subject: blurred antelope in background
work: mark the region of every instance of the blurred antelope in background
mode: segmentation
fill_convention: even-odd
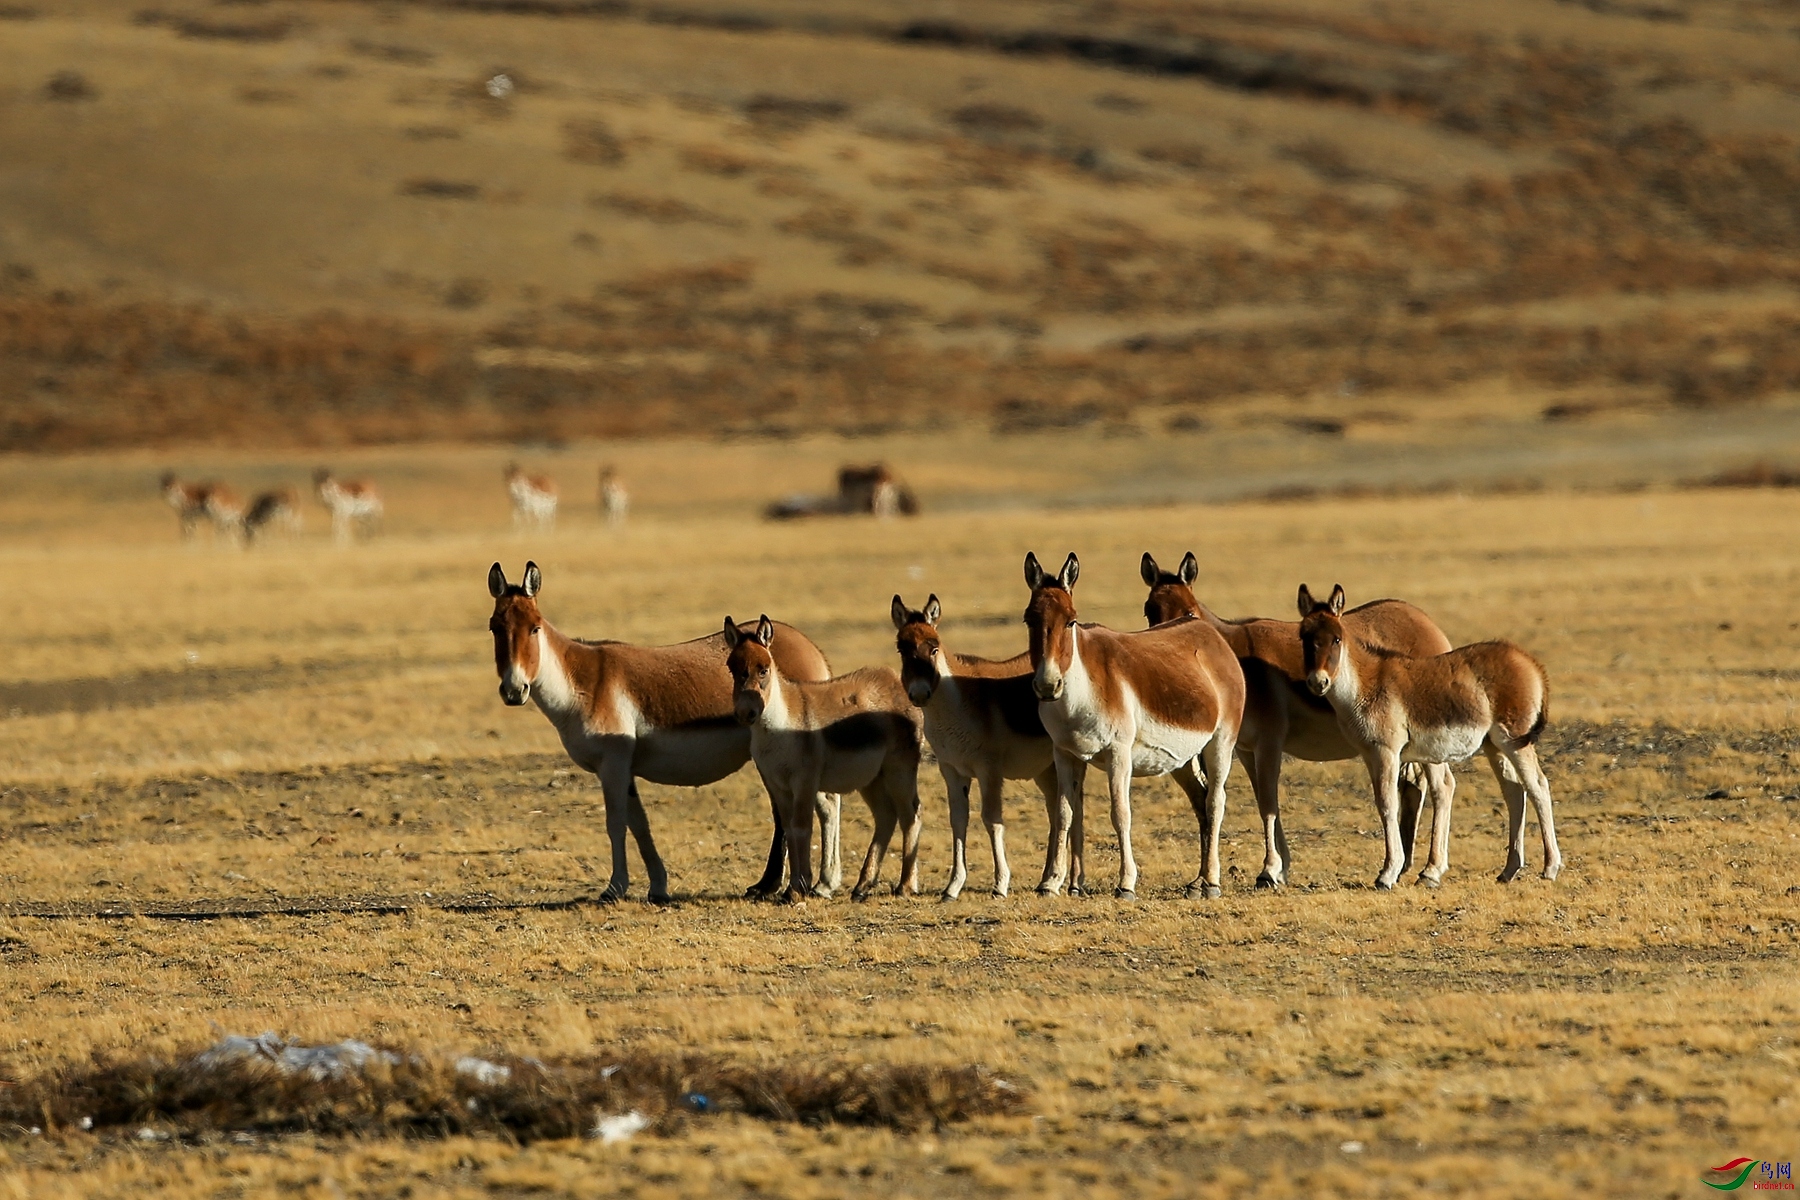
[[[918,887],[917,853],[920,830],[917,772],[921,757],[920,717],[892,669],[871,667],[818,683],[789,679],[770,652],[777,628],[765,614],[747,634],[728,616],[723,624],[736,720],[750,730],[751,754],[777,809],[789,846],[789,901],[801,901],[809,890],[811,826],[816,797],[823,792],[860,791],[874,818],[875,829],[853,896],[865,899],[875,888],[895,827],[902,829],[902,871],[894,892],[916,894]]]
[[[1313,763],[1359,758],[1361,750],[1347,741],[1333,709],[1306,688],[1299,623],[1262,618],[1222,619],[1198,599],[1192,589],[1201,568],[1190,550],[1174,572],[1163,571],[1147,551],[1140,560],[1141,577],[1150,590],[1143,609],[1150,626],[1195,616],[1221,633],[1237,656],[1245,676],[1246,700],[1237,753],[1249,773],[1263,826],[1266,852],[1257,887],[1284,885],[1292,861],[1280,813],[1280,782],[1284,754]],[[1382,599],[1368,602],[1342,614],[1345,629],[1367,646],[1410,656],[1430,656],[1450,650],[1450,641],[1424,612],[1405,601]],[[1401,774],[1400,828],[1408,870],[1425,789],[1454,792],[1454,776],[1448,765],[1407,763]]]
[[[245,513],[242,523],[245,540],[249,544],[266,531],[285,533],[290,536],[297,535],[303,526],[299,492],[293,487],[284,487],[261,493],[254,498]]]
[[[315,488],[318,499],[331,515],[334,539],[340,544],[347,544],[356,532],[367,538],[379,528],[384,512],[382,499],[374,484],[366,480],[339,481],[324,467],[315,472]]]
[[[518,528],[532,527],[546,531],[553,528],[558,505],[558,493],[554,481],[546,475],[526,475],[516,463],[506,466],[504,477],[512,504],[514,525]]]
[[[1191,898],[1221,895],[1219,848],[1225,789],[1244,710],[1245,687],[1242,669],[1224,638],[1206,622],[1187,618],[1138,632],[1115,632],[1103,626],[1078,623],[1072,592],[1079,575],[1079,561],[1072,552],[1056,577],[1044,571],[1032,553],[1025,558],[1025,578],[1033,593],[1025,614],[1041,719],[1055,746],[1060,804],[1051,828],[1053,859],[1039,890],[1054,895],[1068,878],[1072,892],[1084,888],[1082,782],[1089,762],[1107,769],[1113,820],[1121,851],[1117,896],[1134,899],[1138,871],[1131,843],[1131,784],[1134,776],[1170,775],[1186,793],[1199,822],[1202,851],[1200,870],[1185,892]]]
[[[629,497],[626,487],[611,464],[600,468],[599,479],[599,505],[601,514],[607,525],[617,527],[624,523],[628,515]]]
[[[182,539],[190,541],[201,522],[211,522],[217,534],[231,537],[237,535],[243,526],[244,506],[241,496],[227,485],[216,481],[192,483],[183,482],[173,472],[164,473],[160,481],[160,489],[166,501],[179,517]]]
[[[909,610],[897,594],[890,605],[903,682],[910,700],[922,710],[924,731],[946,783],[954,847],[951,874],[942,898],[955,900],[967,882],[966,845],[971,785],[980,782],[982,813],[994,860],[994,895],[1006,896],[1010,888],[1010,869],[1005,850],[1003,788],[1005,779],[1033,779],[1044,798],[1046,812],[1053,824],[1058,791],[1053,746],[1039,716],[1029,652],[1001,662],[953,652],[944,647],[938,628],[941,612],[940,600],[932,594],[921,611]]]
[[[1345,592],[1337,585],[1326,602],[1317,602],[1304,584],[1297,592],[1305,679],[1313,693],[1330,701],[1344,734],[1365,759],[1386,838],[1386,856],[1374,886],[1390,889],[1402,872],[1405,855],[1400,844],[1398,781],[1402,762],[1446,763],[1463,761],[1479,750],[1486,755],[1506,800],[1509,824],[1507,860],[1498,881],[1511,882],[1523,865],[1526,795],[1533,801],[1543,842],[1543,878],[1555,880],[1562,862],[1554,831],[1551,794],[1535,746],[1547,722],[1548,682],[1544,667],[1524,649],[1507,641],[1481,642],[1423,658],[1383,652],[1364,644],[1345,624]],[[1434,795],[1431,856],[1420,880],[1435,884],[1448,868],[1451,803],[1449,794]]]

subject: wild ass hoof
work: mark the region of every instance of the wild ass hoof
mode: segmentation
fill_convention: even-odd
[[[1116,899],[1128,901],[1134,901],[1138,898],[1134,889],[1116,888],[1114,895]]]
[[[945,903],[955,902],[960,897],[960,892],[954,891],[947,889],[940,895],[940,902]]]
[[[1374,890],[1389,891],[1393,890],[1394,885],[1392,881],[1388,881],[1381,878],[1377,877],[1373,885]]]
[[[1560,872],[1561,863],[1559,862],[1546,867],[1542,874],[1542,878],[1548,881],[1554,881]]]
[[[775,898],[779,893],[779,888],[766,888],[759,884],[751,886],[744,891],[742,899],[753,901],[766,901]]]
[[[1222,887],[1218,885],[1199,883],[1189,885],[1184,891],[1184,897],[1188,899],[1219,899],[1222,895]]]
[[[990,893],[993,897],[1004,898],[1009,895],[1009,888],[1006,886],[995,886]]]
[[[778,902],[784,905],[799,907],[804,905],[806,901],[806,893],[799,889],[791,887],[781,894]]]
[[[812,885],[808,894],[814,898],[828,899],[835,895],[835,890],[828,884],[820,882]]]
[[[1435,889],[1441,887],[1441,878],[1433,877],[1426,873],[1421,872],[1416,881],[1417,885],[1431,889]]]
[[[1503,884],[1512,882],[1517,875],[1520,869],[1520,864],[1509,863],[1496,878],[1496,881]]]
[[[1256,890],[1276,890],[1283,886],[1284,880],[1278,879],[1265,871],[1260,873],[1255,883]]]
[[[674,902],[672,896],[666,892],[659,894],[651,894],[646,897],[646,902],[651,905],[662,907],[672,906]]]

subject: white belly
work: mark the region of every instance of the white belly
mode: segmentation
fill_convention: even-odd
[[[1167,725],[1141,715],[1132,749],[1132,771],[1135,776],[1150,776],[1166,774],[1196,757],[1211,740],[1211,733]]]
[[[1456,763],[1468,759],[1480,750],[1486,738],[1487,730],[1483,728],[1449,726],[1432,728],[1412,728],[1401,756],[1404,761],[1427,763]]]

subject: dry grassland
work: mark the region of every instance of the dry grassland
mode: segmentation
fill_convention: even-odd
[[[765,525],[748,517],[759,498],[816,479],[841,446],[643,444],[627,452],[643,511],[619,534],[577,509],[548,537],[509,534],[493,453],[447,449],[371,453],[395,502],[387,537],[339,552],[321,534],[251,552],[182,545],[145,487],[157,464],[129,456],[6,462],[0,686],[4,771],[0,1024],[14,1081],[104,1052],[173,1052],[230,1031],[371,1039],[434,1053],[704,1052],[755,1065],[826,1059],[993,1068],[1034,1088],[1028,1112],[915,1133],[704,1116],[627,1142],[230,1136],[140,1142],[130,1129],[0,1141],[0,1194],[23,1196],[943,1195],[1560,1194],[1596,1188],[1692,1197],[1702,1168],[1735,1156],[1788,1157],[1800,1101],[1794,1065],[1799,763],[1793,491],[1666,490],[1059,509],[1033,455],[1060,459],[1066,487],[1104,493],[1139,445],[1062,436],[940,444],[935,460],[900,461],[928,501],[918,520]],[[1285,612],[1298,581],[1417,600],[1458,640],[1512,636],[1545,659],[1554,685],[1547,760],[1567,863],[1560,881],[1496,885],[1503,817],[1485,770],[1461,771],[1453,872],[1441,890],[1368,891],[1380,854],[1365,786],[1352,766],[1291,765],[1286,778],[1295,885],[1276,895],[1250,890],[1261,851],[1247,785],[1234,776],[1226,821],[1227,891],[1213,904],[1176,899],[1197,855],[1191,813],[1172,787],[1148,780],[1136,792],[1143,900],[990,898],[982,846],[962,902],[887,897],[776,908],[738,901],[766,849],[767,806],[749,773],[700,790],[644,789],[678,903],[589,905],[608,863],[597,787],[571,770],[539,714],[502,709],[494,693],[482,576],[490,560],[544,565],[544,612],[567,632],[659,642],[765,610],[812,633],[840,668],[892,659],[888,596],[942,596],[952,644],[996,654],[1021,646],[1022,551],[1083,554],[1082,613],[1126,629],[1140,624],[1136,556],[1201,552],[1203,596],[1223,612]],[[934,886],[949,863],[942,784],[928,772],[925,866]],[[1045,823],[1021,795],[1010,811],[1015,869],[1030,882]],[[280,478],[309,464],[244,457],[232,477]],[[1013,507],[983,509],[978,481],[990,473],[1017,493]],[[868,815],[848,801],[846,846],[861,846]],[[1113,860],[1101,819],[1095,869]]]

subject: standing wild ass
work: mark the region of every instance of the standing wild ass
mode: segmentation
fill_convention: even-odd
[[[668,900],[667,873],[653,842],[635,780],[693,787],[714,783],[738,770],[750,757],[750,737],[734,720],[726,641],[718,634],[671,646],[641,647],[618,642],[590,642],[567,638],[544,619],[537,604],[542,572],[529,561],[520,584],[508,584],[499,562],[490,567],[487,584],[496,604],[491,620],[501,700],[513,707],[532,699],[557,730],[570,759],[599,778],[603,791],[613,866],[604,899],[622,899],[627,893],[626,829],[636,838],[649,878],[649,898],[657,903]],[[829,666],[819,649],[800,632],[781,625],[772,630],[771,651],[796,678],[829,679]],[[840,878],[837,797],[820,798],[826,881],[834,888]],[[780,889],[784,832],[777,816],[765,874],[747,893],[767,896]]]
[[[1083,887],[1081,787],[1087,764],[1095,761],[1107,769],[1113,822],[1120,844],[1119,897],[1134,898],[1137,872],[1130,839],[1130,791],[1132,777],[1171,774],[1187,794],[1199,820],[1203,853],[1200,870],[1185,892],[1190,897],[1221,895],[1219,843],[1227,779],[1243,714],[1245,690],[1243,672],[1225,639],[1206,622],[1189,618],[1140,632],[1118,633],[1103,626],[1077,624],[1072,592],[1079,575],[1079,559],[1071,552],[1057,577],[1046,574],[1032,553],[1025,558],[1025,579],[1033,591],[1025,615],[1041,719],[1054,744],[1060,799],[1051,832],[1053,862],[1038,890],[1051,894],[1061,889],[1072,857],[1064,842],[1073,816],[1073,891]]]
[[[1398,819],[1398,780],[1401,762],[1461,762],[1480,750],[1487,757],[1507,803],[1509,823],[1507,862],[1498,879],[1509,883],[1523,866],[1525,798],[1528,793],[1536,810],[1544,851],[1543,878],[1555,879],[1562,863],[1554,832],[1551,795],[1535,747],[1547,721],[1548,683],[1544,667],[1524,649],[1505,641],[1479,642],[1426,658],[1382,653],[1365,646],[1345,625],[1345,592],[1337,585],[1327,602],[1316,602],[1305,584],[1297,592],[1305,676],[1308,688],[1331,703],[1344,734],[1366,762],[1386,837],[1386,856],[1374,886],[1390,889],[1404,868]],[[1431,855],[1419,880],[1435,887],[1448,867],[1451,804],[1448,794],[1434,796]]]
[[[942,607],[934,593],[921,611],[909,610],[897,594],[891,606],[903,682],[910,700],[922,710],[925,735],[938,761],[949,799],[953,844],[952,872],[942,898],[957,899],[967,879],[966,845],[971,783],[980,781],[983,823],[988,831],[994,862],[994,895],[1007,896],[1010,886],[1010,870],[1005,851],[1003,780],[1035,779],[1053,821],[1057,800],[1054,752],[1039,713],[1028,652],[1000,662],[945,650],[938,628]]]
[[[244,503],[238,493],[228,485],[214,481],[185,483],[170,471],[161,477],[159,488],[165,500],[179,516],[182,539],[190,540],[201,521],[209,521],[214,525],[216,535],[233,536],[243,527]]]
[[[808,889],[812,808],[820,791],[860,791],[874,818],[876,828],[852,897],[863,900],[874,889],[896,824],[902,828],[903,868],[895,894],[918,891],[917,851],[920,828],[917,775],[921,752],[919,719],[897,675],[891,669],[871,667],[818,683],[791,679],[771,653],[777,628],[765,614],[748,633],[726,616],[723,629],[737,721],[750,729],[751,752],[788,838],[790,902],[802,899]]]
[[[1260,618],[1222,619],[1197,599],[1191,587],[1200,572],[1197,559],[1190,550],[1173,573],[1161,570],[1149,552],[1143,555],[1140,566],[1143,581],[1150,589],[1144,608],[1151,627],[1185,617],[1199,617],[1225,637],[1243,668],[1246,685],[1244,720],[1237,751],[1249,774],[1265,833],[1265,859],[1256,886],[1275,887],[1284,884],[1292,861],[1280,813],[1280,780],[1284,753],[1312,763],[1360,758],[1361,751],[1347,740],[1329,703],[1316,698],[1305,686],[1298,622]],[[1350,634],[1377,652],[1422,657],[1448,652],[1451,642],[1423,611],[1403,601],[1380,598],[1343,613],[1342,621]],[[1448,765],[1407,763],[1401,777],[1400,829],[1408,870],[1425,788],[1443,791],[1446,803],[1456,784]]]

